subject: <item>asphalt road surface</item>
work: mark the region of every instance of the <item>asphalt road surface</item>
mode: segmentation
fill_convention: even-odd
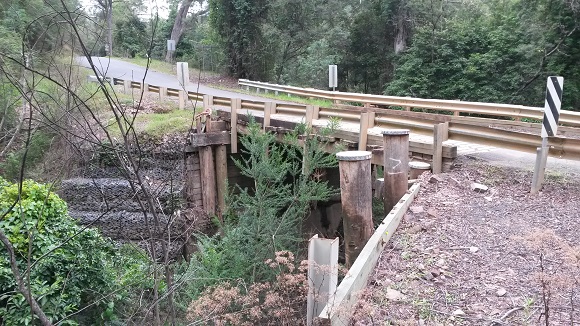
[[[146,69],[144,67],[116,59],[104,57],[91,57],[97,71],[99,71],[101,76],[116,78],[127,80],[130,79],[137,82],[143,82],[144,77],[147,84],[179,89],[182,88],[177,79],[177,76]],[[195,83],[190,83],[190,85],[186,86],[186,90],[215,96],[235,98],[239,98],[247,100],[262,101],[275,101],[271,99],[267,99],[235,92],[222,90],[209,87]],[[90,68],[90,65],[86,57],[79,57],[77,61],[79,65],[86,68]]]
[[[104,76],[123,79],[130,79],[134,81],[142,82],[144,78],[146,83],[153,85],[163,86],[173,88],[181,88],[176,76],[150,70],[146,71],[144,67],[123,61],[115,59],[103,57],[92,57],[92,60],[97,70]],[[497,165],[513,166],[525,169],[533,169],[535,162],[535,155],[531,154],[486,146],[470,145],[466,143],[464,144],[457,144],[459,155],[465,155],[470,157],[484,160]],[[271,99],[267,99],[235,92],[222,90],[192,83],[186,87],[187,90],[217,96],[259,101],[274,101]],[[580,162],[553,158],[548,158],[547,171],[555,171],[575,174],[580,176]],[[86,57],[79,57],[78,61],[81,66],[88,68],[90,66]]]

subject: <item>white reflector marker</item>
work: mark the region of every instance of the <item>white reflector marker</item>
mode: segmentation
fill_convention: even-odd
[[[544,115],[542,125],[541,137],[545,138],[556,135],[560,113],[561,107],[564,77],[549,76],[547,80],[546,98],[545,102]]]

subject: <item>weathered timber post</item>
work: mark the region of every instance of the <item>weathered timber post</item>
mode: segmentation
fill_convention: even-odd
[[[203,204],[205,212],[210,216],[215,215],[216,199],[216,177],[214,160],[213,155],[213,150],[211,146],[205,146],[199,148],[200,163],[201,177],[201,183],[203,191],[202,196]]]
[[[159,96],[160,100],[165,100],[165,99],[167,96],[167,87],[160,86],[159,89]]]
[[[309,129],[312,128],[314,112],[314,107],[311,105],[307,105],[306,108],[305,118],[305,122],[307,126]]]
[[[238,118],[238,111],[241,110],[241,99],[237,98],[231,100],[231,120],[230,118],[231,124],[231,153],[237,153],[238,151],[238,146],[237,148],[238,140],[237,124]]]
[[[130,80],[123,80],[124,93],[129,94],[133,93],[132,92],[132,81]]]
[[[217,145],[215,154],[216,160],[216,173],[217,193],[217,197],[219,213],[218,216],[220,218],[220,222],[223,222],[222,217],[226,207],[225,198],[227,190],[227,154],[225,145]]]
[[[214,104],[213,101],[213,95],[203,95],[203,104],[204,110],[207,110],[212,108]]]
[[[183,90],[179,90],[178,93],[178,97],[179,109],[185,109],[186,107],[187,98],[187,93]]]
[[[442,173],[443,167],[443,154],[442,156],[443,141],[447,140],[448,136],[448,128],[449,122],[434,124],[433,142],[433,146],[432,165],[433,174],[438,174]]]
[[[374,127],[375,112],[364,112],[366,113],[361,113],[360,122],[359,141],[358,148],[361,152],[362,151],[366,150],[367,145],[368,133],[368,129]]]
[[[385,214],[388,214],[406,192],[408,188],[409,150],[409,130],[404,129],[398,130],[387,130],[383,131],[384,163],[384,208]]]
[[[271,115],[276,113],[276,103],[272,102],[266,102],[264,108],[263,131],[264,129],[264,132],[268,126],[269,128],[271,119]]]
[[[336,154],[339,161],[341,196],[343,222],[344,228],[345,246],[346,266],[350,267],[356,259],[373,232],[372,207],[371,152],[363,151],[345,151]]]

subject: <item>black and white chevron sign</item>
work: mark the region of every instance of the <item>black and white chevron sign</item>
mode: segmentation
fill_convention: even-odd
[[[558,122],[560,114],[564,77],[549,76],[547,80],[546,98],[545,103],[543,122],[541,137],[546,138],[550,136],[554,136],[557,132]]]

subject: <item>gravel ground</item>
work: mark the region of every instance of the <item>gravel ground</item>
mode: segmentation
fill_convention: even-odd
[[[383,254],[355,312],[354,325],[546,325],[546,315],[550,325],[580,325],[580,181],[577,174],[549,173],[542,191],[536,195],[529,194],[532,173],[511,167],[497,167],[485,162],[464,157],[458,161],[452,171],[435,177],[425,174],[421,177],[422,189]],[[484,192],[472,191],[474,181],[490,188]]]

